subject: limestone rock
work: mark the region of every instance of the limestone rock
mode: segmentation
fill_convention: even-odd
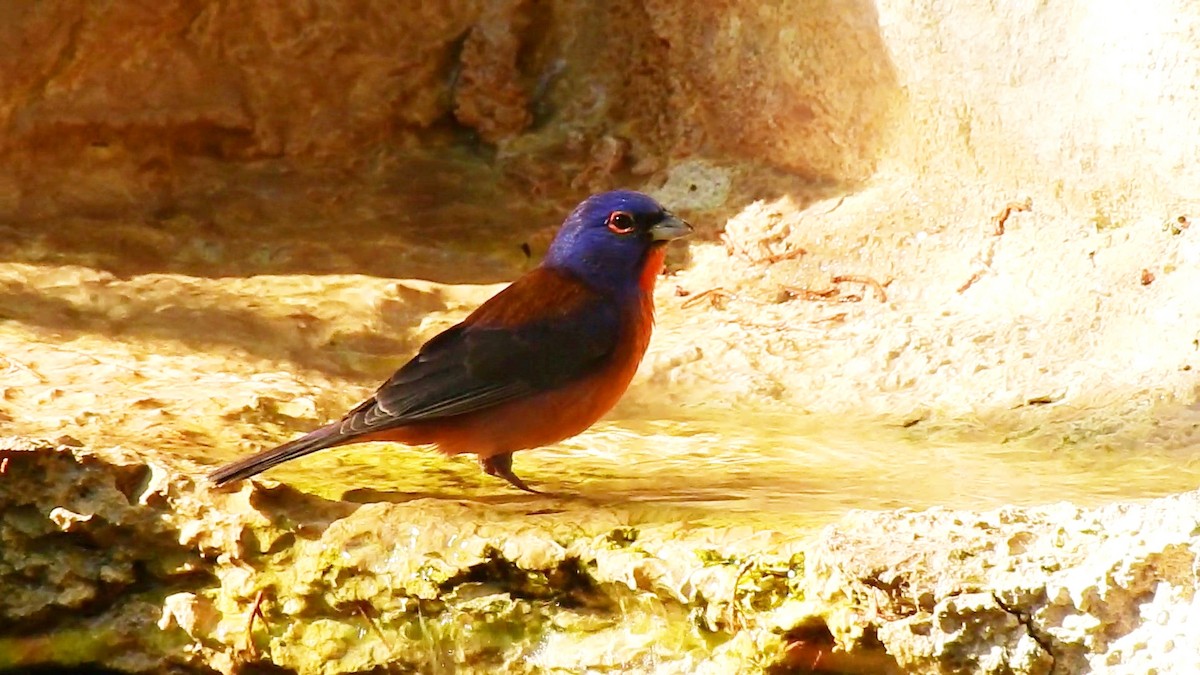
[[[635,528],[616,526],[610,514],[561,501],[558,509],[491,508],[487,504],[418,499],[365,506],[323,500],[257,482],[215,491],[187,465],[175,459],[9,438],[0,446],[1,584],[9,590],[0,607],[0,668],[94,662],[130,672],[160,672],[166,668],[234,670],[241,664],[272,664],[305,673],[351,673],[379,667],[527,672],[623,667],[659,673],[771,672],[773,666],[807,667],[817,672],[1045,673],[1121,667],[1189,671],[1200,665],[1194,608],[1196,556],[1200,546],[1200,493],[1141,504],[1082,509],[1064,504],[1042,508],[850,514],[816,534],[736,525],[717,527],[651,524]]]

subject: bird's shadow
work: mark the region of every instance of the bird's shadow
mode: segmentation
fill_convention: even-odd
[[[559,498],[559,495],[546,494],[532,494],[520,492],[484,494],[468,494],[448,488],[444,490],[426,490],[410,491],[384,490],[372,488],[356,488],[344,492],[340,497],[341,501],[362,505],[377,503],[386,503],[401,504],[424,500],[454,501],[493,505],[517,505],[524,504],[533,505],[544,504],[547,499]]]
[[[370,488],[356,488],[347,491],[339,497],[346,502],[362,505],[381,502],[401,504],[426,499],[457,501],[467,503],[514,506],[519,505],[540,507],[538,513],[550,513],[575,509],[580,507],[609,508],[633,504],[679,504],[738,501],[747,499],[746,495],[730,491],[694,486],[687,489],[660,488],[603,490],[602,486],[597,485],[586,491],[566,486],[554,489],[543,489],[537,494],[518,492],[497,492],[486,494],[468,494],[456,489],[415,491],[411,492]]]

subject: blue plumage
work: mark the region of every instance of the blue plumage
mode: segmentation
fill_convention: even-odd
[[[652,227],[669,220],[679,222],[655,200],[641,192],[621,190],[593,195],[579,204],[565,220],[542,263],[544,267],[566,270],[601,292],[624,298],[638,291],[640,273],[650,248]],[[616,234],[610,224],[610,216],[621,213],[630,215],[633,231],[625,235]]]

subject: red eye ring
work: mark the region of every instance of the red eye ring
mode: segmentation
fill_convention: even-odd
[[[626,212],[620,211],[614,211],[608,217],[606,224],[609,230],[616,234],[625,235],[633,232],[636,227],[636,223],[632,215]]]

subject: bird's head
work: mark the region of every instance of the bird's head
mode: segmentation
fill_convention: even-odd
[[[692,227],[668,211],[650,196],[634,191],[612,191],[594,195],[581,202],[565,220],[550,247],[543,265],[567,271],[599,290],[617,293],[637,291],[650,265],[649,275],[656,274],[662,263],[662,249],[669,241],[691,234]]]

